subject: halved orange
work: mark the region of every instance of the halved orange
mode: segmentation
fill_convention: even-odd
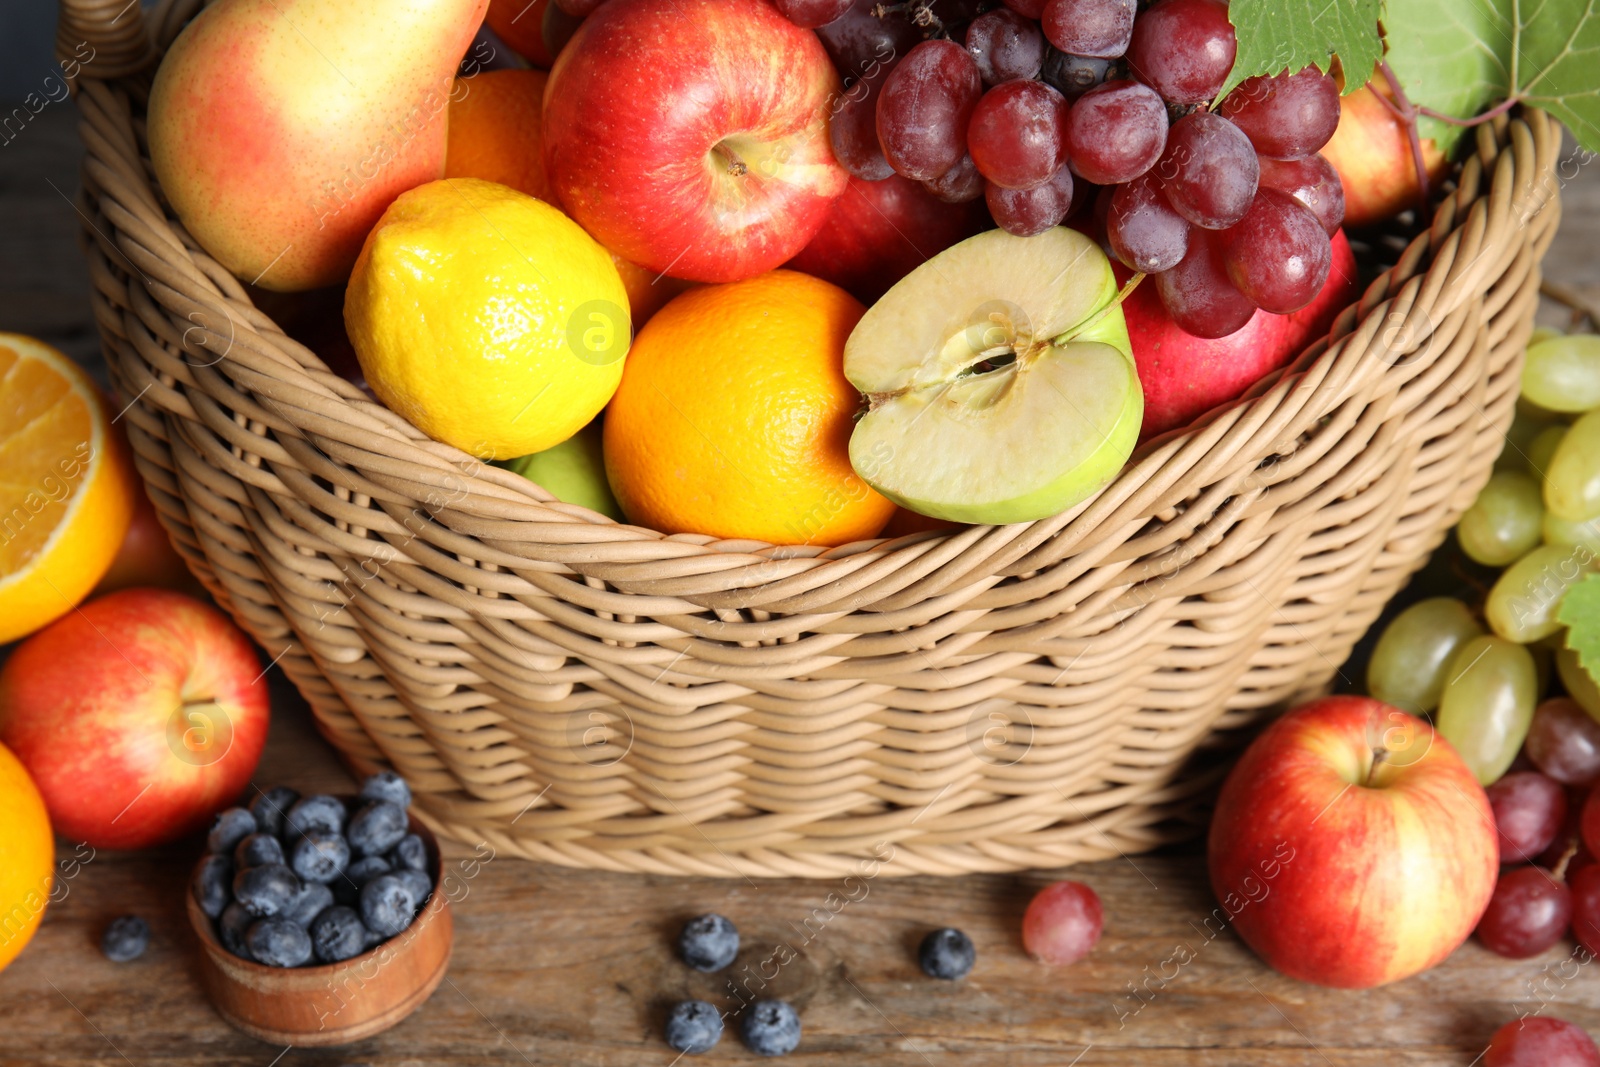
[[[73,609],[93,589],[112,562],[130,524],[136,493],[140,491],[126,447],[111,426],[111,417],[93,380],[65,354],[33,338],[0,332],[0,644],[27,635]]]

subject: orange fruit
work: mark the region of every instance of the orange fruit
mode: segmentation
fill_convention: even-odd
[[[542,36],[543,13],[551,0],[491,0],[485,18],[489,28],[511,48],[537,67],[547,69],[554,63]]]
[[[124,442],[114,430],[102,396],[88,375],[63,353],[28,336],[0,333],[0,644],[28,635],[74,608],[95,586],[111,565],[129,527],[139,486]]]
[[[539,70],[492,70],[456,80],[449,107],[445,178],[475,178],[505,185],[552,204],[556,203],[547,178],[543,159],[542,106],[547,74]]]
[[[861,397],[842,374],[843,345],[865,310],[857,300],[833,284],[794,271],[778,270],[740,282],[696,288],[673,299],[638,334],[604,422],[604,447],[608,479],[631,522],[672,533],[691,532],[732,539],[747,538],[782,544],[842,544],[876,535],[896,508],[861,480],[849,462],[848,445]]]
[[[0,971],[22,950],[36,931],[51,896],[54,870],[54,847],[52,831],[43,799],[22,763],[9,749],[0,744],[0,826],[5,828],[0,834]]]

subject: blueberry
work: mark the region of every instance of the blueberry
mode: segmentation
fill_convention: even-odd
[[[410,924],[418,902],[408,885],[396,874],[385,874],[373,879],[364,886],[360,894],[360,912],[364,925],[384,938],[392,937],[405,930]]]
[[[308,961],[312,954],[312,942],[305,929],[287,918],[271,917],[256,921],[248,928],[245,937],[247,947],[258,962],[270,966],[288,968],[296,967]]]
[[[278,838],[266,832],[258,832],[249,835],[240,841],[235,849],[234,858],[238,867],[245,868],[275,863],[280,864],[285,863],[285,856],[282,845]]]
[[[800,1019],[789,1003],[778,1000],[761,1000],[751,1005],[742,1022],[742,1036],[749,1050],[759,1056],[781,1056],[793,1051],[799,1044],[801,1033]]]
[[[919,948],[919,962],[924,973],[933,978],[953,980],[965,977],[971,970],[975,961],[975,948],[970,938],[961,931],[953,928],[942,928],[931,932],[923,938]]]
[[[406,836],[408,829],[408,819],[404,808],[387,801],[375,801],[361,808],[350,821],[348,835],[351,847],[360,855],[381,855],[390,851]]]
[[[393,771],[383,771],[367,778],[362,784],[359,795],[362,800],[383,801],[395,804],[403,810],[410,806],[412,799],[411,791],[406,781]]]
[[[672,1009],[666,1022],[665,1037],[670,1047],[681,1053],[696,1054],[707,1052],[717,1044],[723,1034],[723,1021],[716,1008],[707,1002],[698,1000],[678,1002]]]
[[[224,810],[217,815],[208,834],[207,841],[208,851],[218,854],[229,854],[242,839],[259,830],[254,817],[246,808],[235,807]]]
[[[685,964],[700,972],[715,972],[729,965],[736,957],[740,944],[737,928],[726,918],[713,913],[700,916],[691,920],[683,927],[678,944],[680,956]]]
[[[312,829],[291,846],[290,865],[298,876],[307,881],[326,883],[335,880],[344,870],[350,861],[350,847],[342,835]]]
[[[368,882],[380,875],[390,873],[392,868],[388,860],[380,856],[368,856],[353,860],[347,867],[341,876],[331,884],[336,899],[339,903],[354,906],[358,900],[360,889]]]
[[[113,920],[103,933],[101,944],[104,955],[113,962],[127,962],[142,956],[148,946],[150,938],[150,928],[144,919],[132,915],[125,915]]]
[[[257,917],[273,916],[287,910],[300,891],[300,881],[287,866],[280,864],[270,864],[239,871],[234,877],[233,890],[235,898],[248,912]]]
[[[305,882],[300,892],[285,911],[283,915],[303,927],[309,927],[312,921],[323,911],[334,905],[334,895],[326,884],[314,882]]]
[[[427,871],[428,867],[427,849],[423,841],[417,834],[409,833],[399,841],[390,854],[390,862],[395,869],[405,868],[418,871]]]
[[[217,927],[219,940],[228,951],[241,958],[248,960],[254,959],[245,943],[245,932],[256,919],[237,901],[228,904],[219,917]]]
[[[249,808],[262,832],[278,835],[282,834],[286,814],[299,798],[299,794],[294,790],[285,786],[278,786],[257,795],[249,804]]]
[[[214,919],[220,915],[231,899],[231,884],[233,876],[233,865],[228,856],[214,854],[206,856],[194,875],[192,888],[195,898],[206,915]]]
[[[328,963],[341,961],[361,954],[366,948],[366,931],[357,912],[349,907],[335,905],[322,912],[310,926],[309,931],[315,955],[321,961]]]
[[[285,818],[284,836],[304,834],[312,830],[320,830],[336,835],[343,831],[346,815],[345,807],[338,799],[327,795],[314,795],[301,799],[289,808]]]
[[[427,874],[409,869],[402,869],[394,872],[394,877],[398,878],[405,883],[420,906],[426,902],[432,891],[432,883]]]

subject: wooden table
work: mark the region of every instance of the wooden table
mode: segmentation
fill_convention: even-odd
[[[856,899],[825,920],[830,883],[619,876],[545,867],[452,845],[446,855],[457,880],[455,956],[445,983],[415,1015],[385,1035],[345,1049],[313,1051],[264,1045],[234,1032],[214,1014],[197,988],[195,949],[183,915],[184,880],[200,845],[193,840],[156,853],[97,855],[78,870],[27,950],[0,977],[0,1064],[385,1064],[670,1065],[676,1057],[660,1038],[665,1010],[690,995],[730,1006],[729,974],[765,995],[788,998],[801,1013],[806,1034],[792,1064],[965,1065],[1171,1067],[1411,1067],[1473,1064],[1497,1025],[1540,1007],[1600,1032],[1600,973],[1569,958],[1570,945],[1525,962],[1499,959],[1471,943],[1432,972],[1371,993],[1329,991],[1290,981],[1265,968],[1230,932],[1218,933],[1197,847],[1079,867],[1070,875],[1094,885],[1106,904],[1106,935],[1091,958],[1065,970],[1041,968],[1023,956],[1018,933],[1023,906],[1048,875],[876,880],[849,891]],[[96,356],[72,205],[78,154],[70,105],[52,105],[0,153],[0,328],[34,333],[91,362]],[[291,688],[275,676],[274,726],[256,782],[332,792],[350,784]],[[1566,223],[1548,264],[1551,275],[1600,295],[1600,168],[1572,168],[1565,199]],[[676,962],[670,946],[681,921],[709,909],[729,915],[743,931],[746,948],[730,973],[699,976]],[[935,982],[917,971],[914,946],[929,928],[962,927],[978,945],[978,967],[961,983]],[[133,964],[111,964],[97,950],[99,932],[111,918],[130,911],[146,917],[154,931],[150,952]],[[703,1062],[750,1061],[731,1034]],[[781,969],[761,966],[780,942],[796,953]]]

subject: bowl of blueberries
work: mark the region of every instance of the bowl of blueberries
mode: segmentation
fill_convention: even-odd
[[[280,786],[257,794],[247,806],[230,808],[217,815],[191,882],[187,911],[202,947],[202,978],[214,1005],[231,1025],[261,1040],[300,1046],[329,1046],[361,1040],[392,1027],[427,999],[443,978],[451,953],[452,921],[444,895],[437,891],[442,872],[437,840],[409,814],[410,790],[400,776],[384,771],[365,780],[357,796],[307,795]]]

